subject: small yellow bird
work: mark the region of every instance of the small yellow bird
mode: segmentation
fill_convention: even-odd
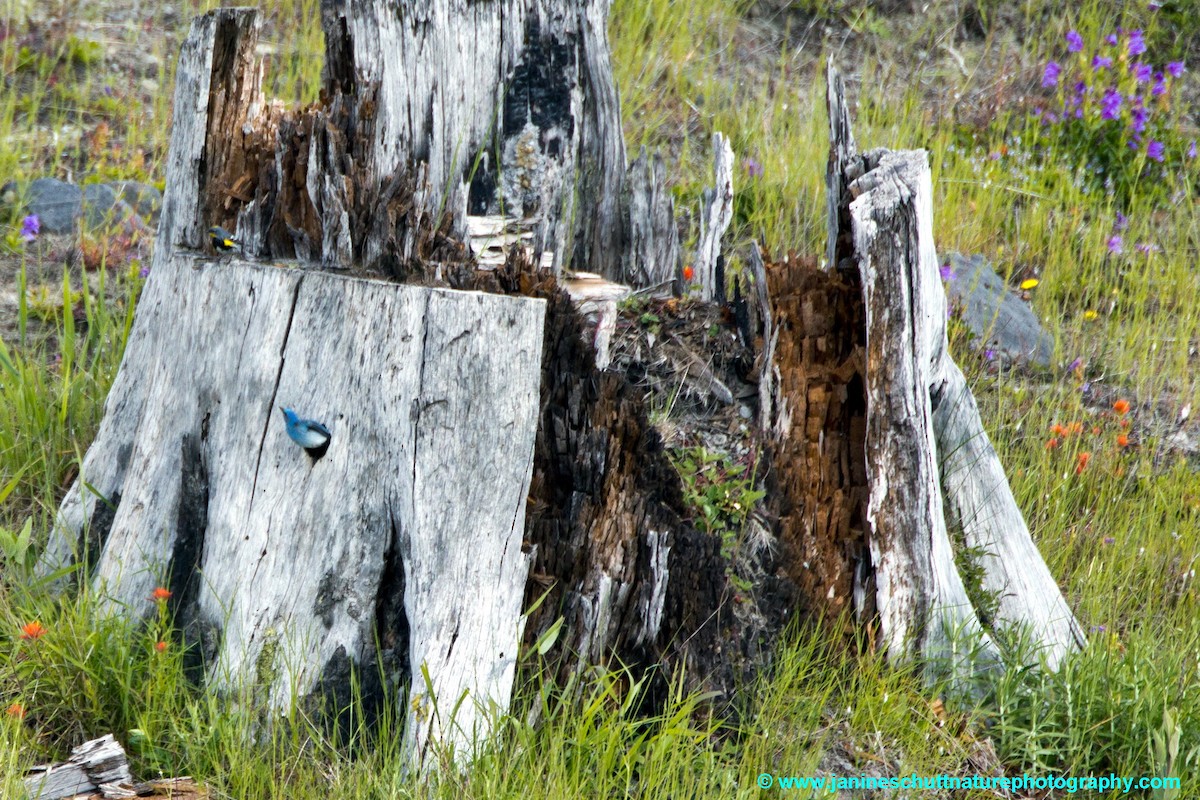
[[[235,239],[232,233],[219,226],[214,226],[208,229],[211,244],[216,251],[221,252],[228,252],[235,248],[241,248],[241,243]]]

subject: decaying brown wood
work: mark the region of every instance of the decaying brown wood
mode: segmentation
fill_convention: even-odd
[[[547,653],[548,672],[563,681],[595,664],[653,670],[655,683],[647,701],[652,705],[665,697],[667,676],[682,675],[689,690],[709,691],[728,700],[767,658],[769,648],[764,639],[780,629],[790,597],[787,582],[770,577],[770,621],[740,619],[728,609],[732,596],[719,537],[699,532],[687,523],[678,476],[666,456],[662,440],[649,421],[645,400],[624,374],[596,367],[587,323],[551,275],[533,273],[514,263],[496,272],[451,277],[451,285],[544,298],[547,306],[539,421],[526,533],[534,558],[525,601],[530,605],[549,592],[524,629],[527,647],[563,619],[557,645]]]
[[[820,271],[813,262],[790,257],[766,266],[764,271],[769,291],[769,355],[773,368],[767,377],[770,396],[762,400],[764,409],[771,409],[763,427],[771,435],[773,464],[770,499],[779,520],[779,536],[786,548],[785,564],[798,590],[803,613],[813,616],[835,616],[850,606],[856,568],[865,557],[864,514],[867,491],[865,456],[866,409],[863,378],[865,333],[862,323],[862,290],[854,276]]]
[[[421,261],[465,259],[448,234],[465,239],[467,214],[517,217],[534,232],[534,255],[621,280],[628,210],[621,200],[626,168],[617,97],[606,40],[607,0],[534,4],[510,0],[419,6],[329,0],[321,5],[326,47],[322,101],[294,112],[266,102],[261,93],[261,63],[253,56],[258,26],[254,12],[226,10],[217,20],[211,61],[201,51],[188,65],[197,78],[184,80],[193,108],[187,119],[207,124],[191,132],[190,177],[203,199],[174,242],[199,248],[204,230],[214,222],[236,230],[247,254],[272,259],[289,258],[405,276]]]

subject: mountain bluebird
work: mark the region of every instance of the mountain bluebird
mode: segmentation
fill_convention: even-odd
[[[323,423],[298,417],[291,408],[281,408],[286,420],[286,428],[288,436],[296,443],[307,451],[318,456],[324,453],[331,439],[331,433]]]

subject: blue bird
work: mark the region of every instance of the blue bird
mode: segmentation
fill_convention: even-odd
[[[318,456],[323,454],[331,439],[331,433],[325,425],[317,421],[301,418],[291,409],[280,407],[285,417],[287,434],[294,442],[309,452]]]

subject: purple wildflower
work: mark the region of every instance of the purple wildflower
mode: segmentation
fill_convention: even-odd
[[[1165,145],[1161,142],[1154,140],[1149,140],[1147,147],[1147,153],[1148,157],[1159,162],[1164,161],[1165,151]]]
[[[1073,372],[1081,367],[1083,362],[1081,357],[1077,357],[1067,366],[1067,372]]]
[[[1134,75],[1139,83],[1143,83],[1147,82],[1151,79],[1153,72],[1152,67],[1148,64],[1142,63],[1138,63],[1131,66],[1131,71]]]
[[[1146,123],[1149,113],[1141,104],[1137,104],[1134,108],[1131,114],[1132,119],[1131,126],[1134,131],[1138,133],[1142,133],[1146,127]]]
[[[1054,61],[1049,61],[1044,70],[1042,86],[1046,88],[1052,88],[1057,86],[1059,76],[1061,72],[1061,65]]]
[[[1185,70],[1184,62],[1176,61],[1167,63],[1166,70],[1171,77],[1176,78],[1181,77]]]
[[[1142,29],[1134,29],[1130,34],[1127,49],[1128,54],[1131,58],[1140,55],[1147,50]]]
[[[1072,53],[1079,52],[1083,47],[1084,42],[1080,34],[1074,30],[1070,30],[1065,36],[1068,46],[1068,51]]]
[[[984,354],[985,360],[989,362],[995,360],[996,356],[996,351],[991,348],[987,348]]]
[[[1105,39],[1105,42],[1109,45],[1116,45],[1118,41],[1118,37],[1116,33],[1108,35]]]
[[[744,166],[749,177],[755,178],[760,177],[764,174],[764,170],[761,164],[753,158],[746,158],[744,161]]]
[[[1152,243],[1143,243],[1145,242],[1136,244],[1135,249],[1144,254],[1151,254],[1161,252],[1161,248],[1157,245]]]
[[[1090,627],[1089,632],[1094,633],[1101,633],[1106,632],[1106,626],[1102,625],[1094,625]]]
[[[1188,158],[1195,158],[1197,155],[1197,144],[1195,140],[1192,140],[1189,145],[1187,152]]]
[[[1107,248],[1110,254],[1119,254],[1123,252],[1123,242],[1122,237],[1118,234],[1113,234],[1107,241]]]
[[[942,281],[948,282],[954,279],[954,275],[949,262],[948,262],[939,266],[939,273]]]
[[[1093,57],[1092,66],[1093,71],[1098,71],[1101,69],[1109,68],[1112,66],[1113,62],[1110,57],[1097,55]]]
[[[1105,537],[1103,541],[1103,543],[1107,545],[1115,543],[1115,537]]]
[[[26,242],[31,242],[35,240],[40,231],[40,220],[37,214],[31,214],[22,219],[21,238]]]
[[[1125,230],[1128,226],[1129,218],[1118,210],[1114,225],[1114,230],[1119,232]]]
[[[142,279],[146,279],[150,273],[150,269],[149,264],[141,268],[139,272],[139,277]]]
[[[1101,102],[1102,118],[1108,120],[1112,120],[1117,118],[1123,101],[1123,95],[1113,87],[1106,90]]]
[[[1152,96],[1157,97],[1166,93],[1165,77],[1161,71],[1155,74],[1155,82],[1151,92]]]

